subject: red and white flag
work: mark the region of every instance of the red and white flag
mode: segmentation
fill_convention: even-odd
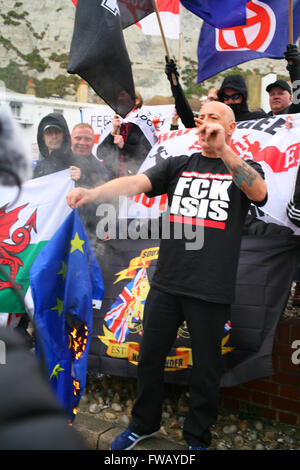
[[[179,0],[157,0],[157,6],[159,13],[160,19],[164,33],[165,37],[172,39],[178,39],[180,32],[180,13]],[[136,25],[141,28],[141,29],[145,35],[149,35],[160,36],[161,34],[157,17],[155,12],[143,18],[140,22],[136,23]]]

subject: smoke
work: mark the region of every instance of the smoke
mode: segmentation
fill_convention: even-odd
[[[20,128],[7,107],[0,107],[0,184],[7,186],[11,186],[20,185],[27,180],[31,178],[32,172],[30,151],[28,145],[25,141]]]

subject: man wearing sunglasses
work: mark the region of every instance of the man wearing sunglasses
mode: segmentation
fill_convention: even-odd
[[[222,84],[218,92],[218,97],[220,101],[230,106],[234,113],[236,121],[243,121],[255,119],[259,119],[268,116],[265,112],[261,110],[254,111],[250,111],[248,107],[247,101],[248,95],[248,90],[244,78],[240,75],[230,75],[224,79]]]

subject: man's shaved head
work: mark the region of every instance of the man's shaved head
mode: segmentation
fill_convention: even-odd
[[[221,102],[216,101],[212,101],[203,103],[199,112],[198,118],[196,118],[196,124],[199,129],[198,135],[199,143],[202,149],[204,155],[209,156],[211,152],[210,144],[206,141],[205,136],[205,131],[203,134],[203,128],[206,124],[213,125],[217,124],[223,127],[225,133],[224,137],[225,137],[226,144],[230,145],[231,138],[236,126],[235,118],[233,110],[227,105]]]
[[[209,112],[213,113],[214,112],[222,115],[225,119],[228,124],[232,122],[235,122],[235,116],[233,110],[227,105],[221,102],[215,101],[211,102],[205,102],[201,107],[199,114],[200,116],[204,111],[205,113]]]

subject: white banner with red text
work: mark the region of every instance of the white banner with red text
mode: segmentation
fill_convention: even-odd
[[[238,122],[231,141],[231,146],[237,155],[243,159],[249,159],[260,163],[263,169],[268,189],[268,201],[258,213],[258,217],[267,222],[272,222],[292,228],[295,234],[300,234],[300,230],[287,218],[286,207],[293,194],[300,154],[300,114],[293,115],[292,128],[288,130],[285,125],[287,116],[272,116],[254,121]],[[190,155],[201,150],[196,133],[196,128],[166,132],[158,135],[158,142],[149,153],[139,172],[143,171],[169,156]],[[164,195],[154,198],[149,198],[144,194],[140,194],[127,200],[123,206],[120,215],[121,217],[136,218],[150,218],[157,217],[166,209],[168,196]]]

